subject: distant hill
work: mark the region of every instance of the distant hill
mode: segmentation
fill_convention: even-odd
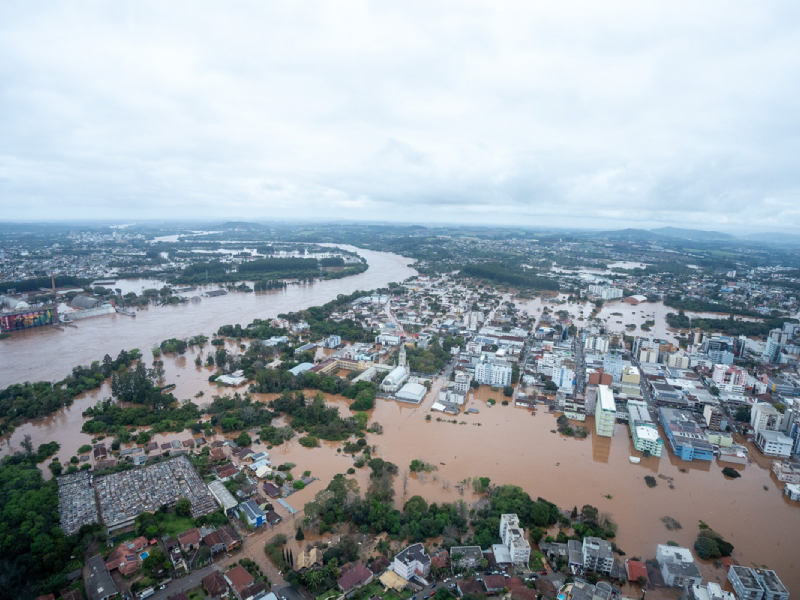
[[[593,235],[610,239],[613,239],[635,241],[645,241],[652,240],[658,237],[657,235],[650,231],[642,229],[628,228],[627,229],[608,231],[599,232]]]
[[[246,222],[224,222],[220,227],[221,229],[228,230],[262,230],[266,227],[263,225],[258,223]]]
[[[667,237],[696,241],[727,241],[736,240],[735,236],[715,231],[709,231],[669,227],[664,227],[651,230],[651,232],[657,235]]]
[[[761,243],[766,243],[787,246],[800,246],[800,235],[783,233],[754,233],[741,236],[739,237],[744,240]]]

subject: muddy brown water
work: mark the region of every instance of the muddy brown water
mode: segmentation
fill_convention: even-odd
[[[619,527],[616,542],[630,557],[653,558],[656,544],[672,541],[691,548],[702,519],[737,547],[733,556],[743,565],[767,565],[776,571],[790,590],[800,589],[796,535],[800,530],[800,507],[781,494],[781,487],[769,471],[770,461],[751,448],[753,463],[737,467],[743,477],[731,481],[722,475],[723,462],[682,462],[666,451],[662,458],[649,457],[636,466],[627,460],[635,454],[627,425],[617,424],[613,439],[594,437],[591,417],[585,424],[590,433],[586,439],[567,438],[555,432],[555,416],[539,409],[534,417],[527,409],[502,405],[503,393],[484,387],[470,394],[466,408],[477,408],[480,413],[455,417],[432,412],[432,421],[424,420],[440,386],[438,381],[420,406],[379,399],[369,418],[383,425],[383,435],[368,434],[367,443],[377,446],[375,455],[398,464],[400,472],[395,481],[396,504],[400,509],[405,500],[419,493],[429,502],[477,501],[468,484],[461,493],[458,484],[469,477],[489,476],[494,484],[518,484],[533,497],[543,497],[567,509],[589,504],[612,515]],[[303,448],[296,438],[272,450],[257,442],[253,448],[269,452],[274,465],[292,461],[296,477],[307,470],[320,480],[286,499],[289,504],[300,511],[335,476],[353,466],[353,459],[336,451],[342,444],[323,441],[319,448]],[[76,404],[45,419],[20,427],[2,448],[3,453],[18,445],[26,431],[33,436],[35,445],[53,439],[62,443],[60,459],[66,462],[90,436],[79,433],[84,408],[110,393],[107,385],[76,400]],[[198,403],[207,402],[216,393],[233,394],[233,388],[218,389],[207,381],[208,369],[194,367],[192,352],[183,357],[164,359],[167,380],[177,383],[176,394],[180,399],[204,392]],[[302,545],[294,542],[291,534],[302,521],[302,513],[292,517],[282,506],[275,508],[286,519],[277,528],[256,534],[265,541],[278,532],[287,533],[297,553]],[[404,494],[403,473],[413,459],[422,459],[438,467],[433,473],[410,474]],[[724,582],[724,571],[701,561],[700,566],[706,579]],[[351,400],[333,395],[325,395],[327,401],[348,415]],[[682,524],[682,530],[668,531],[660,519],[668,515]],[[362,468],[355,475],[362,492],[368,488],[368,469]],[[156,441],[188,438],[191,433],[157,435]],[[658,485],[651,489],[643,482],[646,475],[657,477]],[[255,394],[257,400],[268,403],[276,394]],[[498,401],[494,407],[487,404],[490,397]]]
[[[635,453],[627,426],[617,425],[613,439],[594,437],[592,419],[586,422],[590,437],[580,440],[556,434],[555,416],[539,410],[534,417],[527,409],[502,405],[503,393],[484,387],[470,395],[467,406],[481,412],[457,417],[457,424],[448,423],[453,417],[432,412],[432,421],[424,420],[439,388],[439,381],[420,406],[379,399],[369,418],[383,425],[383,435],[367,435],[368,444],[377,446],[376,455],[396,463],[401,471],[395,482],[397,506],[416,493],[430,502],[478,501],[467,485],[462,495],[457,483],[471,477],[489,476],[494,484],[518,484],[534,498],[541,496],[567,509],[589,504],[612,515],[619,527],[616,543],[630,557],[653,558],[656,544],[672,541],[691,548],[702,519],[736,546],[734,558],[744,565],[766,565],[776,570],[791,592],[800,590],[800,554],[796,540],[800,529],[800,504],[789,502],[769,469],[770,461],[751,448],[752,463],[737,467],[743,477],[731,481],[722,475],[723,462],[682,462],[666,451],[660,459],[651,457],[634,466],[627,458]],[[0,349],[2,376],[10,372],[16,381],[62,377],[74,364],[86,363],[117,347],[146,349],[165,338],[214,332],[220,324],[242,322],[296,309],[301,301],[282,298],[284,294],[299,294],[307,305],[320,304],[336,294],[381,285],[366,283],[337,288],[348,279],[313,284],[326,287],[324,297],[312,297],[316,290],[291,289],[278,293],[266,303],[264,296],[235,294],[202,302],[216,309],[197,313],[199,320],[192,320],[192,306],[152,310],[153,321],[115,317],[68,332],[30,331]],[[83,410],[111,393],[107,385],[78,397],[73,405],[47,417],[24,425],[0,441],[0,454],[17,448],[27,432],[36,445],[53,440],[63,444],[58,456],[65,462],[91,437],[80,432]],[[335,451],[341,444],[324,441],[318,449],[303,448],[295,439],[269,451],[274,464],[294,462],[296,476],[307,470],[320,480],[286,499],[298,511],[328,484],[331,478],[353,466],[353,459]],[[181,357],[164,357],[165,380],[176,384],[176,398],[194,398],[201,390],[200,405],[217,393],[233,394],[232,388],[220,389],[206,380],[211,369],[194,367],[196,349]],[[303,514],[292,516],[281,506],[275,507],[285,520],[274,529],[257,533],[252,539],[255,548],[278,532],[287,533],[296,555],[302,545],[293,541],[293,533]],[[606,304],[602,312],[626,312],[621,321],[661,311],[648,304],[635,307],[621,303]],[[409,476],[404,494],[403,473],[413,459],[422,459],[439,467],[432,473]],[[703,562],[699,564],[707,580],[725,582],[725,571]],[[405,259],[377,254],[396,266],[400,274],[382,276],[385,282],[402,279]],[[333,395],[325,398],[347,415],[350,400]],[[682,524],[682,530],[668,531],[660,519],[668,515]],[[74,343],[80,334],[104,348],[98,351]],[[355,472],[363,493],[369,483],[366,467]],[[158,435],[157,440],[185,439],[192,434],[188,433]],[[659,485],[651,490],[643,482],[646,475],[656,476]],[[13,375],[17,369],[42,373],[39,377]],[[29,361],[11,351],[12,347],[31,354]],[[252,556],[262,562],[264,552],[255,550]],[[377,272],[373,256],[368,274]],[[486,401],[491,397],[499,402],[491,408]],[[255,395],[263,402],[275,395]],[[130,343],[128,334],[136,336],[136,343]],[[229,311],[219,316],[217,308]],[[6,359],[16,366],[9,369]]]
[[[328,302],[341,294],[347,295],[357,290],[367,291],[385,286],[391,282],[399,282],[415,274],[415,270],[407,266],[412,260],[399,255],[352,248],[366,258],[370,269],[355,276],[300,285],[289,285],[286,289],[252,293],[234,293],[214,298],[203,298],[201,302],[165,307],[152,306],[138,312],[135,318],[117,314],[77,321],[77,328],[38,328],[13,333],[12,337],[0,343],[0,387],[27,381],[56,380],[66,376],[74,366],[100,360],[107,353],[114,357],[123,349],[138,348],[145,351],[166,338],[186,338],[200,333],[211,335],[223,324],[247,324],[256,318],[264,319]]]

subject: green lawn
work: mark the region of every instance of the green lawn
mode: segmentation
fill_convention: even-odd
[[[201,589],[197,589],[192,591],[188,594],[188,596],[189,600],[205,600],[206,596]]]
[[[537,550],[533,550],[530,562],[531,568],[535,570],[539,570],[543,569],[544,565],[543,560],[544,556],[543,553]]]
[[[317,596],[316,600],[327,600],[330,598],[334,598],[342,594],[341,590],[336,589],[332,589],[319,596]]]
[[[181,533],[195,526],[192,518],[187,516],[185,517],[179,516],[172,513],[167,513],[162,520],[159,521],[159,526],[163,533],[169,534],[172,538],[176,538]]]

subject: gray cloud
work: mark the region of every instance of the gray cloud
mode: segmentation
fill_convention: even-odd
[[[734,230],[795,229],[800,223],[799,117],[795,106],[800,86],[800,8],[791,3],[732,4],[714,0],[702,3],[647,2],[503,3],[304,3],[238,2],[1,3],[0,8],[0,205],[4,218],[113,217],[359,218],[609,227],[672,224]]]

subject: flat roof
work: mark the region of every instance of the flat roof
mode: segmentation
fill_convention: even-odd
[[[616,412],[616,405],[615,405],[613,393],[610,387],[605,385],[598,385],[598,399],[602,410],[613,412]]]

